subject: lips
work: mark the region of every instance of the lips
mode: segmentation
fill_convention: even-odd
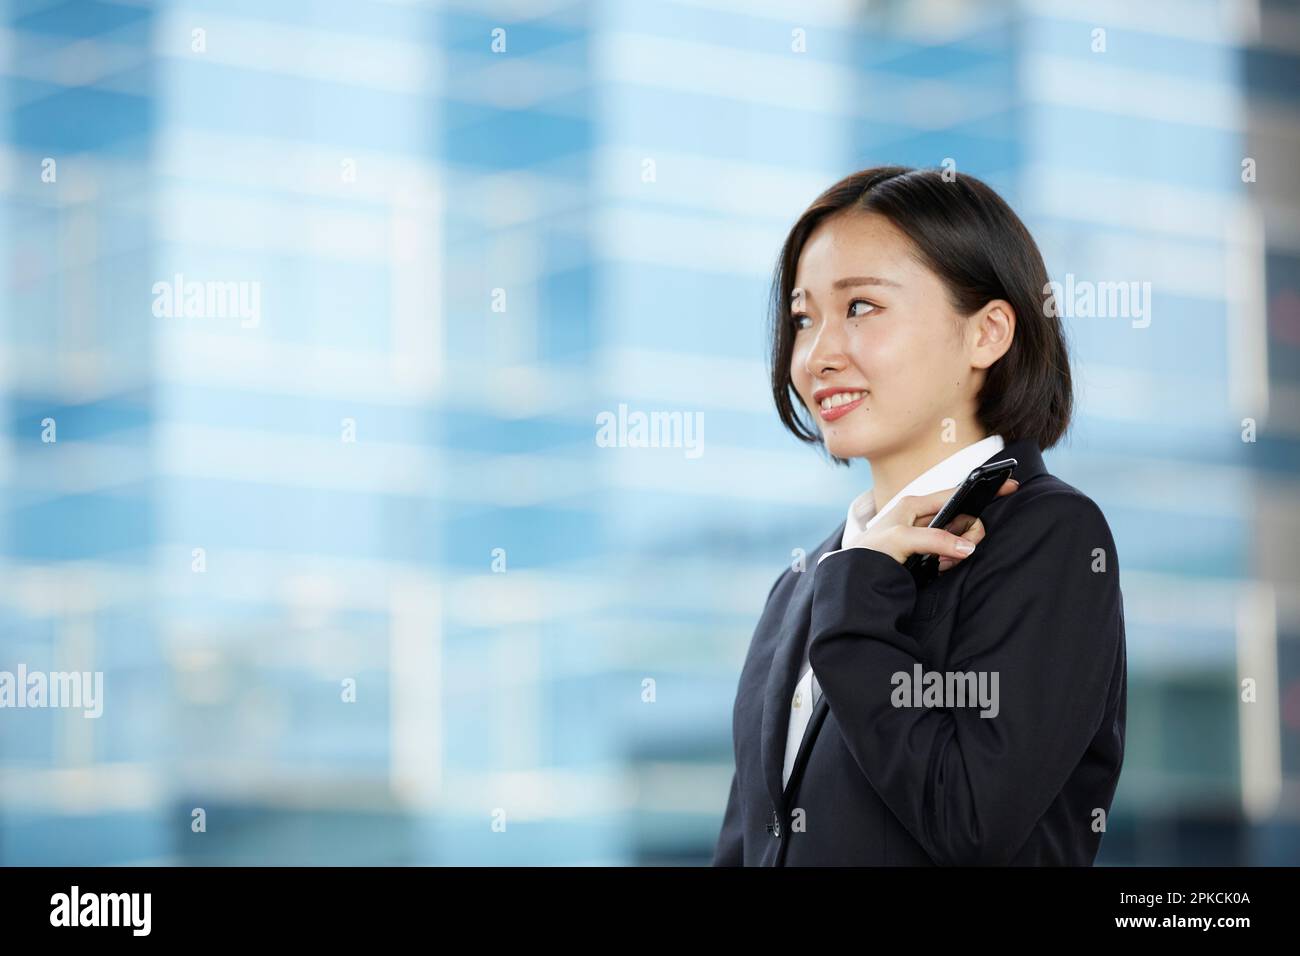
[[[831,422],[843,417],[862,404],[867,394],[866,390],[856,390],[839,388],[818,390],[813,396],[819,403],[819,411],[821,419],[826,422]]]

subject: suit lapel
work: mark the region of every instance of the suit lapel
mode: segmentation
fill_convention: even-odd
[[[790,700],[797,682],[804,648],[809,633],[814,574],[818,560],[825,552],[838,549],[847,522],[841,522],[838,528],[821,544],[803,572],[799,573],[780,625],[778,641],[771,663],[765,689],[762,725],[762,750],[765,779],[774,806],[781,806],[783,793],[782,775],[790,714]]]

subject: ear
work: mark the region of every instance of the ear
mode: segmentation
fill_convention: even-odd
[[[976,313],[974,324],[974,341],[971,352],[971,365],[976,368],[988,368],[1003,356],[1010,347],[1014,336],[1016,317],[1014,310],[1006,300],[996,299],[989,302]]]

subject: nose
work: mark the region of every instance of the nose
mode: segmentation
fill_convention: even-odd
[[[822,322],[816,332],[813,341],[806,354],[804,363],[805,371],[815,378],[830,372],[841,370],[847,366],[847,359],[844,350],[844,337],[838,323],[830,322]]]

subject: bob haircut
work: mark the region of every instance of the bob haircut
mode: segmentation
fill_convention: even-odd
[[[910,239],[917,259],[941,280],[956,311],[966,318],[994,299],[1005,299],[1014,311],[1016,321],[1012,345],[990,368],[977,398],[976,418],[989,434],[1001,434],[1008,443],[1028,436],[1044,450],[1056,444],[1070,425],[1073,400],[1068,350],[1050,291],[1045,264],[1034,240],[1017,215],[995,191],[978,179],[963,173],[946,182],[940,170],[883,165],[853,173],[824,191],[796,221],[783,245],[771,288],[771,387],[781,422],[801,441],[825,447],[818,429],[801,418],[795,407],[803,407],[789,374],[794,342],[791,301],[798,260],[807,239],[826,218],[847,209],[881,214]],[[849,461],[830,455],[835,464],[848,465]]]

